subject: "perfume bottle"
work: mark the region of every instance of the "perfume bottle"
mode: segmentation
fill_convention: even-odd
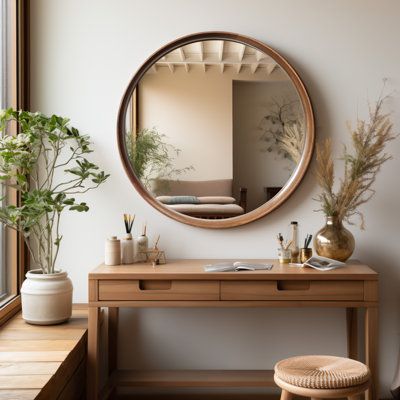
[[[296,221],[292,221],[291,224],[292,235],[290,248],[291,252],[291,262],[294,263],[298,263],[299,259],[299,251],[298,230],[298,224]]]
[[[137,240],[137,257],[138,261],[146,261],[147,259],[147,253],[146,253],[148,249],[148,239],[144,232],[143,234],[138,237]]]
[[[145,223],[143,226],[142,233],[137,239],[137,257],[138,261],[147,261],[148,241],[148,237],[146,236],[147,230],[147,226]]]

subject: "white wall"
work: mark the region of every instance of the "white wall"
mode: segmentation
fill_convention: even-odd
[[[75,301],[87,301],[87,273],[103,260],[103,239],[109,234],[123,232],[122,212],[135,212],[139,223],[146,219],[152,234],[158,233],[169,257],[274,257],[276,248],[275,235],[294,219],[299,221],[301,233],[316,232],[323,223],[323,216],[312,211],[318,207],[312,199],[318,191],[313,174],[309,172],[295,194],[277,211],[257,222],[240,228],[220,231],[198,229],[177,223],[160,214],[144,202],[130,185],[119,160],[115,134],[117,110],[125,86],[137,68],[149,55],[167,42],[191,32],[210,30],[225,30],[253,36],[279,50],[297,68],[308,89],[315,109],[318,138],[332,137],[337,149],[349,139],[344,121],[366,115],[366,98],[375,99],[380,91],[383,77],[388,77],[388,92],[394,92],[387,109],[393,110],[396,127],[400,128],[400,54],[398,50],[400,3],[396,0],[337,0],[333,1],[307,0],[296,1],[284,0],[201,0],[138,1],[128,0],[36,0],[31,2],[32,14],[32,105],[34,110],[69,116],[75,125],[93,137],[95,151],[93,156],[112,176],[108,183],[85,198],[92,207],[88,214],[70,214],[63,219],[62,229],[65,236],[59,266],[68,269],[75,286]],[[328,353],[345,354],[345,323],[343,310],[175,310],[130,311],[122,313],[123,327],[120,340],[122,366],[153,367],[255,368],[271,366],[280,358],[299,353]],[[377,192],[375,198],[363,208],[367,218],[367,231],[352,227],[357,244],[355,256],[367,262],[381,273],[380,362],[381,392],[387,397],[399,349],[400,314],[399,310],[400,292],[399,202],[400,139],[387,149],[396,157],[382,169],[375,186]]]

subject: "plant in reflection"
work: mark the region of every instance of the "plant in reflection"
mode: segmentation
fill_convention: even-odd
[[[20,204],[16,205],[7,204],[5,195],[0,211],[0,223],[21,233],[30,252],[33,265],[40,267],[43,273],[54,273],[62,236],[60,232],[60,218],[62,213],[67,210],[82,212],[88,211],[89,207],[85,202],[76,202],[75,195],[84,193],[101,185],[109,177],[85,157],[91,152],[89,136],[80,134],[76,128],[70,126],[68,119],[54,115],[50,117],[37,113],[7,109],[0,112],[0,131],[3,135],[0,139],[0,180],[7,195],[20,195]],[[7,133],[12,130],[16,131],[18,126],[18,134]]]
[[[299,120],[295,122],[283,125],[283,130],[281,135],[278,140],[278,146],[296,165],[300,162],[304,146],[304,141],[305,137],[304,132],[304,123]]]
[[[385,152],[385,146],[396,137],[394,133],[390,115],[383,112],[382,108],[385,98],[379,98],[374,107],[370,107],[368,120],[358,119],[355,127],[349,126],[349,130],[351,134],[351,150],[344,146],[341,158],[344,162],[344,175],[340,182],[338,190],[334,191],[334,162],[332,156],[332,142],[330,137],[317,146],[317,162],[316,175],[318,183],[322,191],[315,199],[321,203],[321,210],[327,217],[336,217],[339,222],[344,220],[351,224],[350,218],[357,214],[361,220],[361,229],[364,229],[364,217],[358,208],[363,204],[369,201],[375,192],[372,188],[381,166],[392,157]]]
[[[154,128],[150,129],[144,129],[140,131],[135,135],[127,132],[126,141],[128,156],[137,176],[148,190],[152,191],[152,183],[154,180],[175,179],[186,172],[195,169],[191,166],[179,169],[174,167],[174,161],[182,151],[166,141],[166,135],[160,133]]]
[[[304,130],[304,123],[299,108],[300,105],[298,100],[294,100],[282,99],[281,101],[275,100],[271,103],[266,114],[261,121],[260,128],[263,132],[260,139],[266,146],[261,151],[270,152],[275,152],[280,155],[291,160],[297,164],[301,158],[305,139]]]

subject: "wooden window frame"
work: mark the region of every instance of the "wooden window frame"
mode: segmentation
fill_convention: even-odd
[[[29,0],[16,0],[11,2],[12,30],[12,34],[13,44],[11,53],[12,61],[11,91],[12,95],[11,102],[11,106],[16,109],[20,109],[29,110],[29,68],[30,64],[29,41],[30,21],[29,4]],[[5,261],[10,267],[11,274],[10,278],[12,290],[9,301],[4,304],[0,309],[0,326],[19,311],[21,307],[20,289],[26,272],[29,266],[29,256],[25,245],[22,236],[12,229],[6,228],[5,233],[6,247],[5,245],[6,253]],[[20,197],[18,192],[10,190],[7,194],[11,204],[20,205]]]

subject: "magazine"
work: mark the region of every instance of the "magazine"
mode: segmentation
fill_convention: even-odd
[[[273,266],[272,264],[253,263],[247,262],[235,261],[237,262],[225,262],[213,264],[205,265],[205,272],[221,272],[242,271],[246,271],[267,270],[271,270]]]
[[[320,271],[326,271],[335,269],[340,268],[346,265],[346,263],[336,260],[324,257],[318,256],[314,256],[310,258],[305,262],[304,261],[304,266],[312,267],[313,268]]]

